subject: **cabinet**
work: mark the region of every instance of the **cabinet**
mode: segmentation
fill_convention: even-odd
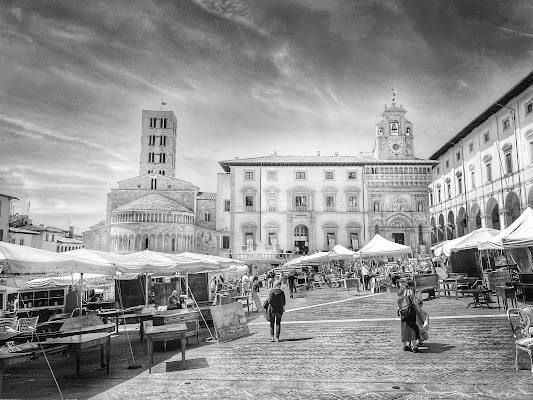
[[[19,291],[19,312],[30,312],[48,309],[49,310],[62,310],[57,312],[61,312],[65,306],[66,288],[38,288],[40,289],[24,290]]]

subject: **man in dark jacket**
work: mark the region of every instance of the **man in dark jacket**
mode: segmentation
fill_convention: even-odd
[[[287,279],[289,288],[290,296],[290,298],[293,298],[293,292],[296,292],[296,280],[297,278],[296,271],[293,269],[289,274]]]
[[[270,291],[268,299],[270,316],[270,332],[271,336],[270,341],[274,341],[279,342],[280,330],[280,324],[282,316],[285,310],[285,303],[286,305],[285,295],[281,287],[281,283],[279,280],[275,280],[273,287],[275,287]],[[275,337],[274,336],[274,325],[276,326]]]

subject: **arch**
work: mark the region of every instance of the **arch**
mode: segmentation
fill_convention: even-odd
[[[518,195],[512,191],[507,194],[505,201],[505,224],[507,228],[510,225],[520,216],[521,212],[520,201]]]
[[[321,191],[324,193],[337,193],[338,191],[338,189],[332,186],[330,186],[323,188]]]
[[[437,242],[437,231],[436,222],[434,217],[431,217],[430,223],[431,229],[431,244],[433,244]]]
[[[466,210],[462,207],[458,210],[456,223],[457,227],[457,236],[460,237],[465,235],[465,229],[468,230],[468,222],[466,216]]]
[[[449,240],[453,239],[454,237],[455,224],[455,220],[453,211],[449,210],[448,215],[446,227],[446,238]]]
[[[528,206],[533,208],[533,186],[532,186],[529,191],[528,194],[528,198],[527,202]]]
[[[444,217],[441,213],[439,216],[438,230],[438,234],[437,236],[438,242],[440,242],[444,240],[444,231],[445,227],[444,222]]]
[[[487,202],[485,209],[485,213],[487,216],[487,227],[495,229],[501,229],[500,225],[499,216],[499,204],[495,198],[490,198]]]
[[[387,227],[392,228],[411,228],[412,226],[411,221],[406,216],[402,215],[395,215],[388,219],[386,223]]]

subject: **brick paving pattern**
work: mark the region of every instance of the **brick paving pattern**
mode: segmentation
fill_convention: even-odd
[[[250,336],[225,343],[190,341],[186,355],[186,369],[180,370],[179,342],[169,344],[168,352],[155,351],[153,374],[148,374],[146,343],[140,344],[136,331],[129,331],[136,362],[142,364],[142,369],[127,369],[132,360],[124,332],[112,340],[111,372],[109,376],[99,367],[99,351],[83,352],[80,378],[75,375],[75,356],[53,355],[50,360],[65,398],[74,399],[225,399],[502,399],[533,399],[533,377],[526,352],[519,353],[519,372],[514,368],[514,348],[510,328],[502,310],[465,307],[472,299],[432,299],[423,303],[430,316],[430,337],[420,354],[404,352],[399,341],[399,321],[396,315],[396,293],[371,295],[338,289],[319,289],[297,294],[295,299],[290,299],[282,323],[282,342],[269,343],[269,329],[262,313],[251,313],[249,319]],[[5,369],[2,395],[7,398],[61,398],[42,356],[39,360]],[[267,295],[267,290],[261,290],[260,295],[262,301]]]

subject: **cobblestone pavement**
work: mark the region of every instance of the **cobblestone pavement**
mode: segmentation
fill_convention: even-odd
[[[423,302],[431,318],[430,338],[419,354],[403,352],[399,338],[399,321],[396,315],[396,293],[373,294],[335,289],[322,289],[297,293],[295,300],[290,298],[282,323],[282,342],[269,343],[268,326],[262,314],[252,312],[249,317],[250,336],[225,343],[191,341],[187,349],[185,370],[179,370],[181,357],[178,343],[170,344],[167,352],[155,351],[153,373],[148,375],[146,344],[141,344],[134,329],[129,331],[135,362],[143,364],[141,369],[126,369],[132,360],[124,332],[113,339],[111,371],[108,377],[99,365],[98,352],[85,352],[82,356],[82,373],[79,378],[74,375],[75,357],[51,356],[50,360],[65,398],[105,400],[117,399],[379,399],[533,399],[533,379],[527,354],[522,352],[519,357],[519,372],[514,368],[514,347],[510,328],[502,310],[465,307],[472,299],[434,299]],[[29,363],[6,368],[4,373],[3,396],[9,398],[61,398],[43,358]],[[260,294],[261,300],[267,296],[264,289]]]

